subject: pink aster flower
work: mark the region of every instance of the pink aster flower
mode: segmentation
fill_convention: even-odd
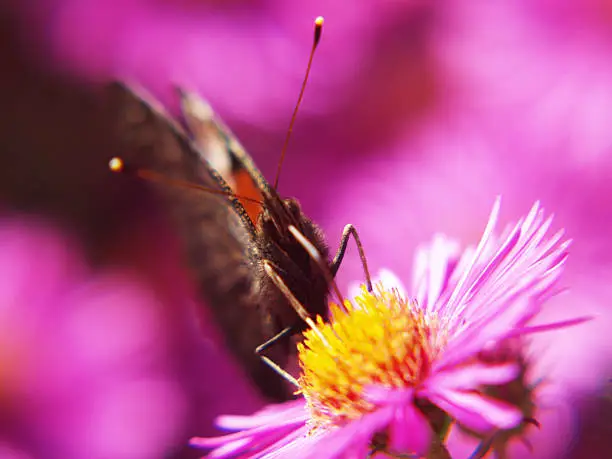
[[[456,244],[440,236],[416,256],[416,282],[410,296],[406,296],[388,276],[372,293],[365,290],[342,307],[333,304],[331,322],[325,323],[319,318],[305,334],[305,341],[298,347],[302,373],[297,382],[304,399],[265,409],[250,417],[223,417],[218,420],[221,427],[239,432],[216,438],[195,438],[192,445],[212,450],[210,457],[231,457],[240,453],[246,457],[363,457],[371,450],[442,458],[446,452],[442,443],[450,420],[482,434],[515,428],[523,423],[525,417],[520,407],[486,394],[482,387],[501,386],[516,379],[522,369],[517,361],[485,360],[481,356],[532,333],[561,328],[582,322],[583,318],[536,326],[531,321],[540,312],[543,302],[553,294],[567,256],[568,241],[562,242],[563,232],[548,236],[551,218],[546,219],[538,204],[534,205],[529,214],[501,234],[494,232],[500,205],[497,200],[479,244],[460,252]]]

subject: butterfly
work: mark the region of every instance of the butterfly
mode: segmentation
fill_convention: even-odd
[[[365,256],[355,228],[351,224],[345,227],[337,253],[330,262],[328,245],[320,228],[303,213],[297,200],[280,196],[275,187],[270,185],[238,140],[206,102],[194,93],[180,91],[183,123],[175,121],[155,99],[141,88],[116,82],[109,88],[111,105],[115,107],[116,133],[127,169],[137,170],[141,176],[152,178],[183,242],[183,252],[201,297],[211,310],[226,339],[227,345],[263,394],[275,401],[291,399],[291,391],[275,371],[286,363],[291,353],[290,338],[302,330],[307,322],[316,316],[327,317],[330,288],[335,287],[337,296],[341,298],[333,279],[341,263],[351,236],[356,240],[368,282],[369,278]]]

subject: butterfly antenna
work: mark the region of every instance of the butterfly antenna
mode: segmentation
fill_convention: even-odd
[[[208,193],[233,197],[263,206],[263,202],[259,200],[244,196],[237,195],[231,192],[208,187],[191,182],[171,178],[149,169],[141,168],[134,169],[127,166],[122,158],[118,157],[113,157],[109,162],[108,168],[115,173],[128,173],[136,176],[144,180],[155,182],[167,185],[174,186],[203,191]]]
[[[302,84],[298,99],[293,112],[282,149],[280,158],[278,164],[273,188],[277,191],[282,167],[297,115],[298,110],[302,102],[306,86],[309,76],[315,52],[321,37],[324,19],[321,15],[314,20],[314,37],[312,47],[310,53],[305,75]]]

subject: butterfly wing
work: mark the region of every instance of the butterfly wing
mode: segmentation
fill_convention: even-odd
[[[254,293],[254,273],[260,258],[254,243],[254,227],[245,210],[235,198],[164,183],[154,183],[155,187],[179,234],[186,263],[198,286],[201,299],[210,309],[218,325],[224,333],[228,346],[265,396],[278,400],[288,399],[289,394],[282,379],[262,362],[253,350],[273,334]],[[109,89],[109,98],[121,151],[117,153],[124,158],[128,166],[154,171],[169,179],[192,183],[230,193],[230,187],[214,169],[201,159],[202,155],[183,130],[154,99],[143,91],[120,84],[113,84]]]
[[[186,125],[194,143],[204,158],[223,178],[232,189],[236,187],[235,175],[235,166],[229,153],[229,140],[215,120],[214,111],[210,104],[195,93],[186,91],[181,88],[176,88],[181,104],[181,111]]]
[[[318,226],[303,213],[295,199],[282,199],[267,181],[236,137],[205,100],[195,93],[179,90],[184,120],[197,144],[204,146],[212,145],[213,149],[207,151],[214,161],[218,161],[219,167],[229,163],[228,180],[233,180],[235,193],[252,197],[246,185],[256,190],[258,198],[264,201],[264,206],[256,206],[257,218],[250,214],[253,221],[257,221],[256,243],[262,258],[274,265],[283,281],[298,301],[314,315],[326,316],[327,310],[327,296],[329,284],[321,269],[288,230],[290,225],[296,227],[315,247],[323,259],[328,259],[329,251],[323,235]],[[273,318],[273,332],[280,333],[287,327],[293,327],[296,332],[303,326],[285,295],[269,277],[260,271],[258,289],[259,294]],[[285,365],[292,357],[292,346],[287,346],[284,353],[280,351],[274,360]],[[219,154],[225,150],[225,157],[220,162],[212,151],[220,145]]]
[[[257,223],[261,211],[263,206],[240,198],[246,197],[262,201],[271,194],[270,185],[237,138],[213,109],[208,102],[194,92],[190,92],[181,88],[177,88],[181,101],[182,114],[194,142],[205,155],[205,159],[219,172],[230,186],[247,212],[253,223]]]

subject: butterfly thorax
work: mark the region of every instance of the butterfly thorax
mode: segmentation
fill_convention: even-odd
[[[329,286],[325,276],[320,267],[289,231],[289,225],[295,226],[314,246],[320,253],[324,260],[328,261],[329,251],[321,231],[302,211],[297,201],[293,199],[284,199],[274,196],[265,200],[264,209],[258,221],[257,244],[262,258],[270,262],[293,294],[313,318],[318,315],[326,318],[328,309],[327,298]],[[289,301],[266,274],[261,270],[259,282],[263,308],[271,315],[277,329],[282,329],[288,326],[295,326],[299,329],[304,325],[293,309]]]

